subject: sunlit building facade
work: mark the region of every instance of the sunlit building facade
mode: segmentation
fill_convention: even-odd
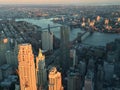
[[[36,84],[35,71],[34,56],[32,51],[32,47],[31,44],[21,44],[19,45],[18,60],[18,68],[19,72],[20,86],[20,90],[37,90]]]
[[[100,16],[97,16],[96,20],[98,21],[96,22],[99,22],[101,18]]]
[[[105,25],[107,25],[109,24],[109,19],[105,19],[105,23],[104,21]]]
[[[62,84],[62,80],[61,73],[57,71],[56,67],[54,67],[50,70],[49,75],[49,90],[64,90]]]

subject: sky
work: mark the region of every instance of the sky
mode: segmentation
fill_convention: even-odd
[[[96,3],[108,4],[112,3],[111,4],[113,3],[120,4],[120,0],[0,0],[0,4],[83,4]]]

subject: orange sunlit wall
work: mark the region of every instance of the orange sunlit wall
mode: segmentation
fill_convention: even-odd
[[[20,90],[37,90],[36,83],[35,68],[34,60],[34,56],[32,51],[32,47],[31,44],[21,44],[19,45],[18,60],[18,67],[20,82]]]

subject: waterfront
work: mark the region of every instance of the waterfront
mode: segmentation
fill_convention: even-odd
[[[96,46],[105,46],[106,44],[107,43],[113,41],[117,38],[120,38],[120,34],[112,34],[108,33],[94,32],[92,36],[90,36],[83,41],[84,45],[85,44]],[[60,26],[60,24],[53,23],[51,20],[53,19],[51,18],[49,19],[39,19],[41,20],[35,19],[16,19],[16,21],[25,21],[33,24],[36,25],[41,26],[39,27],[44,28],[48,27],[48,25],[49,23],[51,27],[54,26]],[[71,30],[70,35],[70,39],[71,41],[75,39],[77,36],[78,32],[84,33],[83,32],[85,31],[83,31],[79,28],[77,29],[75,29]],[[55,36],[59,38],[60,38],[60,28],[58,27],[59,28],[54,28],[50,30],[53,32],[54,32]]]

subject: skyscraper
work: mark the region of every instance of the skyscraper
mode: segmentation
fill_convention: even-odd
[[[47,82],[47,74],[45,66],[45,57],[42,53],[41,49],[39,49],[39,53],[37,57],[36,58],[36,76],[38,88],[47,88],[45,86]]]
[[[62,81],[61,77],[61,73],[57,71],[56,67],[54,67],[50,70],[49,75],[49,90],[63,90]]]
[[[48,31],[42,31],[42,36],[41,34],[42,42],[42,49],[45,50],[53,50],[53,33],[51,33]]]
[[[62,68],[62,72],[66,72],[69,68],[71,64],[72,67],[72,62],[70,62],[70,57],[69,44],[69,37],[70,29],[66,26],[61,26],[61,46],[60,44],[61,53],[60,64]]]
[[[19,45],[18,60],[18,68],[19,72],[20,84],[20,89],[23,90],[37,90],[36,84],[35,71],[34,56],[32,51],[32,47],[31,44],[21,44]]]

